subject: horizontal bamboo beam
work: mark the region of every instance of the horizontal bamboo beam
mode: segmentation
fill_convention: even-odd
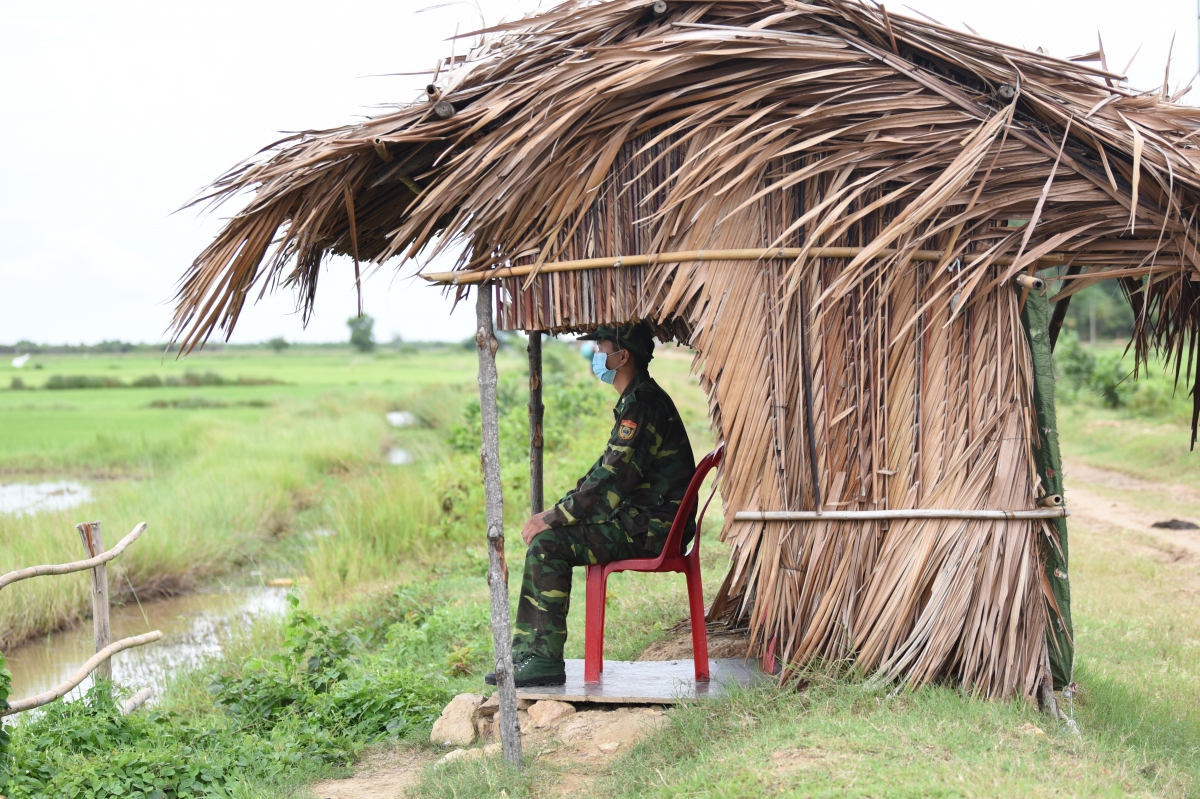
[[[584,259],[546,263],[537,268],[535,264],[479,270],[425,273],[419,276],[430,282],[449,285],[474,284],[498,278],[525,276],[535,272],[539,274],[606,268],[692,262],[777,260],[796,260],[804,252],[804,248],[753,248],[749,249],[698,250]],[[863,247],[815,247],[808,250],[809,257],[824,258],[854,258],[863,251]],[[907,253],[912,260],[934,262],[943,260],[944,250],[917,250]],[[1066,259],[1063,254],[1051,253],[1036,260],[1051,263],[1061,263]],[[1012,256],[997,256],[993,262],[1009,266],[1016,259]],[[879,250],[877,258],[895,255],[903,251],[893,248]],[[965,259],[968,264],[981,259],[983,254],[967,254]]]
[[[156,630],[144,634],[119,640],[109,645],[97,653],[69,678],[50,690],[38,695],[10,703],[8,708],[0,711],[0,717],[30,710],[50,703],[63,697],[85,680],[89,674],[115,654],[126,649],[144,645],[161,639],[163,635],[161,631]]]
[[[131,532],[117,543],[113,548],[88,559],[64,564],[35,566],[10,572],[0,577],[0,590],[13,583],[38,576],[49,575],[61,575],[90,569],[105,563],[119,556],[127,546],[137,539],[146,529],[146,522],[141,522]]]
[[[122,708],[122,715],[128,716],[134,712],[153,696],[153,688],[144,688],[136,693],[124,702]]]
[[[908,509],[841,511],[744,511],[734,514],[734,521],[821,521],[846,520],[937,519],[1008,520],[1048,519],[1070,516],[1069,511],[1064,507],[1031,510],[970,510],[948,509]]]

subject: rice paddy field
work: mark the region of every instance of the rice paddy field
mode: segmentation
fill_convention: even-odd
[[[387,424],[386,413],[405,406],[419,423],[405,431],[407,451],[435,460],[441,444],[432,430],[445,424],[474,381],[474,353],[458,347],[411,354],[289,351],[282,353],[228,350],[218,355],[195,355],[183,361],[147,354],[38,357],[18,371],[6,363],[0,386],[19,379],[27,389],[0,391],[0,482],[9,485],[68,485],[85,491],[89,501],[78,506],[29,514],[0,513],[0,563],[19,565],[75,560],[82,555],[75,522],[101,519],[106,542],[113,543],[142,520],[149,530],[117,563],[118,590],[145,599],[187,590],[212,576],[228,574],[263,556],[273,557],[277,544],[320,525],[349,485],[365,491],[376,483],[406,479],[387,463],[398,429]],[[0,644],[9,645],[76,620],[86,607],[87,581],[77,577],[35,580],[0,595]],[[175,386],[45,389],[56,378],[110,379],[124,384],[180,382]]]
[[[288,611],[223,627],[219,649],[176,671],[151,707],[125,718],[114,703],[137,684],[57,705],[11,730],[12,773],[0,787],[6,797],[162,796],[313,797],[315,781],[349,775],[382,754],[406,764],[393,795],[477,797],[622,796],[1200,796],[1200,533],[1151,526],[1169,518],[1200,522],[1200,461],[1186,448],[1190,400],[1172,395],[1170,377],[1156,371],[1134,387],[1111,379],[1119,350],[1069,345],[1063,348],[1060,415],[1071,523],[1080,737],[1023,702],[995,703],[942,686],[914,693],[879,690],[839,671],[813,673],[801,690],[760,689],[717,702],[680,705],[660,733],[600,765],[531,758],[519,775],[492,758],[435,768],[428,724],[453,693],[478,690],[490,657],[474,351],[451,345],[356,353],[347,348],[227,349],[178,361],[148,353],[36,356],[20,370],[0,364],[0,499],[26,509],[0,513],[0,561],[4,569],[81,557],[75,522],[100,518],[109,545],[142,520],[149,529],[116,563],[109,582],[128,607],[144,602],[147,625],[160,598],[282,579],[293,583]],[[613,395],[591,378],[587,362],[564,343],[546,347],[547,498],[559,496],[595,458],[609,432]],[[620,575],[610,586],[607,650],[614,659],[636,659],[650,645],[671,646],[686,605],[682,582],[655,575]],[[87,617],[88,578],[75,576],[30,580],[0,592],[0,650],[56,641]],[[515,532],[528,510],[523,341],[500,350],[501,425],[509,564],[520,563],[523,547]],[[651,370],[679,404],[698,455],[711,445],[702,393],[689,375],[686,351],[662,349]],[[707,592],[712,595],[727,563],[727,549],[715,539],[721,515],[711,513],[702,538]],[[577,580],[567,657],[582,654],[582,588]]]

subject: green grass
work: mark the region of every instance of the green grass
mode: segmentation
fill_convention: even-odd
[[[266,408],[166,409],[146,407],[155,398],[195,390],[182,388],[0,391],[0,474],[31,481],[72,477],[88,479],[94,500],[79,508],[30,516],[0,515],[0,562],[15,567],[79,559],[81,550],[74,523],[95,519],[103,521],[106,543],[112,544],[141,521],[148,522],[148,532],[109,569],[115,592],[132,590],[144,597],[181,590],[271,553],[272,543],[321,526],[346,523],[349,532],[336,546],[349,546],[356,536],[352,516],[366,508],[381,509],[402,525],[387,529],[386,550],[359,549],[354,582],[378,576],[404,552],[421,548],[423,511],[402,502],[380,503],[381,494],[409,498],[419,506],[422,493],[417,471],[435,466],[446,448],[434,430],[448,423],[448,408],[459,407],[474,375],[469,358],[454,350],[410,356],[365,356],[345,354],[215,357],[201,367],[290,381],[284,385],[208,387],[203,393],[220,401],[267,400]],[[88,578],[83,574],[22,582],[0,594],[0,643],[10,644],[78,619],[89,608]],[[52,361],[52,367],[126,370],[135,375],[182,369],[179,364],[141,355]],[[383,414],[399,408],[412,410],[421,422],[418,429],[390,429]],[[386,464],[387,449],[399,442],[414,453],[417,465],[397,468]],[[313,571],[324,590],[328,575],[343,568],[336,559]],[[372,382],[351,387],[346,377],[355,374]]]

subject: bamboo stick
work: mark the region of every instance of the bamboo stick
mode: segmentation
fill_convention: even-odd
[[[529,384],[530,396],[528,405],[530,436],[530,492],[531,514],[541,513],[544,509],[543,429],[544,409],[542,398],[542,332],[532,330],[529,334],[528,354],[529,362]]]
[[[102,562],[91,568],[92,601],[95,652],[99,653],[108,646],[110,633],[110,614],[107,569],[107,562]],[[95,558],[104,551],[101,526],[99,521],[75,525],[88,556]],[[103,661],[96,669],[96,679],[112,680],[111,662]]]
[[[50,690],[38,695],[10,703],[8,708],[0,711],[0,716],[6,716],[36,708],[57,700],[64,696],[79,685],[91,673],[117,653],[124,650],[154,642],[162,638],[163,632],[156,630],[148,633],[119,640],[110,644],[91,658],[69,678]]]
[[[804,248],[779,247],[701,250],[593,258],[544,263],[539,268],[534,264],[485,270],[424,273],[419,275],[428,282],[455,285],[479,283],[488,280],[499,278],[593,269],[717,261],[751,261],[777,259],[795,260],[805,252]],[[852,258],[864,251],[864,247],[814,247],[807,251],[809,258]],[[946,254],[941,250],[917,250],[906,254],[912,261],[939,262]],[[1049,253],[1036,260],[1051,263],[1060,263],[1066,259],[1061,253]],[[903,251],[893,248],[878,250],[878,259],[893,256]],[[997,256],[992,262],[1003,265],[1012,265],[1014,256]],[[967,254],[963,260],[968,264],[983,258],[983,254]]]
[[[491,285],[479,287],[476,306],[477,322],[478,383],[480,394],[482,439],[481,459],[484,479],[489,560],[488,577],[490,593],[496,681],[499,698],[498,730],[505,761],[515,768],[521,769],[521,743],[514,682],[507,572],[504,558],[503,495],[500,471],[497,398],[498,377],[495,359],[498,344],[493,331]]]
[[[85,560],[63,564],[34,566],[16,570],[0,576],[0,590],[13,583],[38,576],[68,574],[93,568],[98,565],[118,557],[125,549],[143,533],[146,528],[146,522],[139,524],[112,549]]]
[[[1020,520],[1058,518],[1070,516],[1069,510],[1063,507],[1034,510],[971,510],[949,509],[903,509],[840,511],[742,511],[734,514],[734,521],[815,521],[860,520],[924,519]]]
[[[136,693],[123,703],[122,710],[122,715],[129,715],[134,712],[153,696],[153,688],[144,688]]]

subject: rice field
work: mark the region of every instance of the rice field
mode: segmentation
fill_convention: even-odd
[[[426,352],[364,355],[343,351],[227,352],[178,361],[137,354],[96,357],[38,357],[18,372],[5,362],[0,385],[8,385],[18,373],[27,390],[0,390],[0,484],[17,486],[67,480],[85,488],[89,499],[78,506],[30,514],[0,513],[0,562],[9,568],[79,559],[82,549],[74,524],[99,518],[109,546],[141,521],[148,522],[148,532],[109,569],[115,594],[144,599],[188,590],[207,579],[242,571],[262,559],[286,560],[276,571],[305,566],[301,534],[326,526],[347,504],[366,506],[381,494],[394,498],[388,511],[404,522],[390,527],[387,552],[371,552],[368,561],[416,545],[418,521],[427,517],[404,498],[419,498],[419,473],[437,463],[443,446],[432,430],[448,423],[474,381],[474,353],[457,347]],[[73,622],[88,610],[88,577],[81,574],[23,582],[0,594],[0,647]],[[111,376],[126,384],[152,376],[164,381],[189,374],[220,375],[228,384],[49,390],[40,387],[56,376]],[[392,467],[387,455],[402,442],[415,461],[411,467]],[[387,412],[410,410],[415,424],[397,429],[386,421]],[[336,567],[348,578],[367,578],[360,567]],[[319,557],[308,565],[320,573],[327,561]]]

